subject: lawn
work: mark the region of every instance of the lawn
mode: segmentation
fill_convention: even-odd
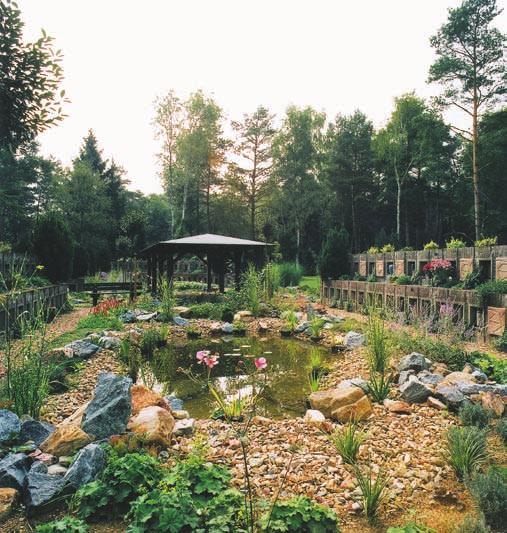
[[[311,290],[313,292],[317,292],[317,294],[320,290],[320,277],[318,276],[303,276],[300,281],[299,286],[302,288],[307,288]]]

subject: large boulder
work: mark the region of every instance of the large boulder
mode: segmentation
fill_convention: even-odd
[[[500,396],[487,391],[486,393],[482,394],[481,398],[481,402],[484,408],[492,412],[494,417],[501,418],[504,412],[505,408],[504,402]]]
[[[84,340],[76,340],[64,346],[65,349],[71,349],[74,357],[83,359],[87,359],[93,356],[96,352],[100,350],[100,346],[94,343]]]
[[[507,384],[489,384],[467,383],[461,382],[456,385],[462,393],[466,395],[471,395],[484,393],[489,392],[503,396],[507,396]]]
[[[361,346],[365,343],[365,336],[357,332],[349,331],[344,338],[344,344],[347,348],[352,349],[357,348]]]
[[[54,502],[57,497],[61,494],[65,484],[63,477],[42,472],[38,467],[35,463],[26,478],[23,501],[29,514],[33,514],[43,509],[47,509],[49,505]]]
[[[85,402],[72,414],[61,422],[58,427],[61,427],[67,425],[80,426],[86,409],[90,402]]]
[[[465,384],[476,383],[476,379],[471,373],[465,372],[452,372],[446,376],[441,382],[442,385],[447,386],[455,386],[461,384]]]
[[[179,316],[174,316],[173,318],[173,322],[177,325],[183,327],[187,327],[190,325],[190,321],[186,319]]]
[[[415,376],[411,376],[408,381],[403,384],[400,388],[400,392],[402,397],[406,402],[411,403],[420,403],[425,402],[432,392],[430,388],[426,385],[420,381]]]
[[[184,401],[178,398],[173,395],[169,395],[164,397],[164,400],[169,404],[171,411],[174,411],[183,410],[184,406]]]
[[[419,380],[420,381],[426,385],[435,386],[444,380],[444,376],[440,374],[434,373],[432,373],[426,370],[423,371],[418,373],[417,376]]]
[[[398,371],[400,372],[409,370],[413,370],[416,372],[429,369],[432,363],[428,361],[425,356],[421,354],[416,352],[412,352],[412,353],[403,357],[400,361],[398,365]]]
[[[411,369],[409,370],[405,370],[400,372],[398,380],[398,385],[400,386],[407,382],[408,382],[409,379],[411,375],[415,375],[415,371]]]
[[[98,341],[99,345],[105,349],[112,350],[116,350],[119,348],[120,344],[120,340],[118,337],[114,336],[101,336]]]
[[[162,396],[142,385],[133,385],[131,389],[132,405],[132,415],[137,415],[143,408],[151,406],[157,406],[165,409],[169,409],[169,406],[167,402]]]
[[[21,426],[21,431],[18,440],[22,443],[29,441],[33,441],[39,447],[49,436],[49,435],[55,431],[55,427],[51,424],[47,422],[33,420],[29,420],[24,422]]]
[[[74,461],[66,473],[64,479],[65,485],[69,485],[76,489],[89,482],[95,480],[105,467],[106,463],[106,455],[104,450],[97,444],[93,443],[88,445],[79,452]]]
[[[135,319],[139,322],[148,322],[156,318],[158,314],[157,310],[156,312],[149,313],[145,313],[137,314]]]
[[[71,424],[61,424],[56,429],[40,446],[40,449],[44,452],[56,456],[65,456],[73,454],[75,451],[92,442],[93,438],[79,427],[79,426]]]
[[[174,419],[168,410],[157,406],[150,406],[143,409],[129,421],[128,429],[133,432],[144,436],[149,442],[166,446],[170,446],[171,442],[171,437],[175,423]]]
[[[15,489],[5,487],[7,488],[0,488],[0,522],[4,521],[9,517],[12,512],[18,501],[19,496],[19,492]]]
[[[191,315],[191,309],[190,307],[182,306],[174,306],[172,310],[175,315],[185,318],[189,318]]]
[[[348,388],[353,386],[358,387],[364,391],[366,393],[368,393],[368,383],[367,381],[363,379],[358,377],[359,378],[355,378],[343,380],[337,385],[337,388]]]
[[[0,409],[0,443],[7,442],[15,440],[18,436],[20,432],[21,428],[21,423],[19,417],[14,413],[6,409]]]
[[[0,487],[4,488],[9,487],[20,491],[23,489],[25,481],[29,468],[31,462],[28,456],[22,453],[10,453],[1,460],[0,461]]]
[[[87,407],[83,416],[81,424],[81,428],[87,433],[94,436],[99,439],[106,438],[115,434],[120,434],[125,431],[131,412],[131,390],[132,382],[130,378],[116,375],[112,373],[101,373],[99,375],[93,398]]]
[[[451,385],[447,385],[440,383],[435,390],[435,396],[445,404],[449,409],[454,410],[458,410],[466,399],[463,393],[459,389],[458,387]]]
[[[312,409],[320,411],[328,418],[334,418],[340,421],[345,421],[351,419],[360,420],[367,417],[372,411],[371,403],[361,388],[354,386],[326,390],[312,393],[309,398]]]

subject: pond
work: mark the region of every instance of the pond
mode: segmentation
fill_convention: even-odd
[[[178,339],[156,352],[151,362],[151,368],[157,381],[156,389],[165,393],[173,394],[184,401],[184,408],[195,418],[208,418],[216,408],[216,404],[211,397],[206,382],[207,368],[197,363],[196,352],[200,350],[209,350],[219,355],[219,364],[211,370],[211,379],[214,387],[230,400],[250,396],[255,385],[251,377],[252,372],[245,372],[245,368],[254,369],[254,358],[265,357],[269,367],[261,374],[261,378],[267,381],[258,404],[257,414],[274,418],[301,416],[306,410],[306,399],[310,392],[309,377],[308,378],[310,359],[320,358],[324,366],[334,358],[329,349],[291,338],[259,337],[228,337],[219,339],[211,338],[204,338],[196,340]]]

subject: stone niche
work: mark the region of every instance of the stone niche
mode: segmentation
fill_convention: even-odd
[[[377,260],[376,263],[376,275],[380,277],[384,277],[385,276],[384,265],[384,261],[382,260]]]
[[[473,269],[473,259],[471,258],[460,258],[459,261],[459,268],[460,280],[463,280],[468,274],[472,273]]]
[[[359,275],[362,276],[366,276],[367,269],[367,265],[366,261],[360,261],[359,264]]]
[[[487,311],[488,321],[487,328],[488,326],[488,334],[493,335],[501,336],[505,330],[506,324],[506,308],[488,307]]]
[[[395,275],[398,277],[404,274],[404,260],[402,259],[396,259],[395,262]]]
[[[507,280],[507,257],[497,257],[495,263],[496,263],[495,272],[495,278],[498,280]]]

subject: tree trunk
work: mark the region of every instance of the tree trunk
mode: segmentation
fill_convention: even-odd
[[[352,182],[351,187],[351,213],[352,235],[352,250],[356,253],[358,250],[358,246],[357,229],[355,211],[355,198],[354,185]]]
[[[401,181],[399,177],[397,175],[396,179],[397,185],[397,197],[396,220],[396,231],[398,242],[399,244],[401,241]]]
[[[482,234],[480,206],[480,198],[479,183],[477,155],[478,149],[478,115],[477,92],[476,87],[474,90],[474,95],[472,129],[472,176],[474,200],[474,216],[475,234],[476,240],[480,239]]]

